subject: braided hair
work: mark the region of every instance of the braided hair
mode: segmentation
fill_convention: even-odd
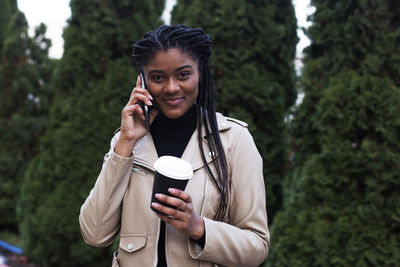
[[[228,172],[226,160],[218,130],[214,101],[214,87],[212,77],[208,65],[208,61],[211,54],[211,41],[208,35],[200,28],[191,28],[180,24],[178,25],[164,25],[153,31],[151,31],[144,35],[143,39],[134,44],[132,56],[135,58],[138,68],[141,69],[147,62],[153,58],[158,51],[166,51],[170,48],[176,48],[190,56],[197,61],[199,70],[201,74],[198,86],[199,90],[196,107],[197,111],[197,123],[199,146],[203,163],[209,176],[212,180],[220,194],[220,202],[216,213],[214,219],[222,221],[227,211],[230,182],[228,178]],[[202,139],[202,130],[204,124],[205,134],[209,150],[215,166],[216,173],[213,173],[206,161]]]

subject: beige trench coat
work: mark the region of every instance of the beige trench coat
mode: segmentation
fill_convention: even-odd
[[[263,179],[262,160],[245,123],[216,114],[222,143],[227,159],[232,186],[229,199],[228,213],[222,222],[212,220],[219,204],[219,194],[214,184],[208,176],[201,158],[196,129],[181,157],[192,164],[194,175],[187,185],[185,191],[191,195],[195,212],[204,218],[206,239],[204,248],[170,225],[166,225],[166,258],[168,266],[186,267],[195,266],[257,266],[267,257],[269,248],[269,232],[267,221],[265,188]],[[113,258],[113,266],[157,266],[157,244],[160,224],[160,220],[150,208],[153,179],[153,165],[157,158],[157,153],[151,136],[148,132],[135,146],[133,156],[129,158],[119,156],[112,151],[119,134],[112,139],[110,152],[106,154],[102,169],[96,182],[80,211],[79,220],[82,234],[85,241],[89,245],[101,247],[110,245],[119,233],[120,237],[118,256]],[[204,137],[203,139],[205,151],[208,162],[212,161]],[[214,171],[213,164],[209,165]]]

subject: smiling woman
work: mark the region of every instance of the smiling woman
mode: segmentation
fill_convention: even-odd
[[[172,48],[166,51],[158,51],[152,60],[149,61],[143,68],[143,69],[150,92],[158,109],[167,117],[171,119],[177,119],[187,112],[194,103],[198,94],[198,83],[199,79],[198,64],[189,54],[182,52],[178,49]]]
[[[127,104],[123,109],[120,130],[114,137],[95,186],[81,208],[79,220],[83,237],[86,243],[95,246],[109,246],[120,233],[119,248],[114,255],[113,266],[228,266],[258,266],[266,259],[269,249],[269,234],[266,209],[266,200],[261,157],[247,128],[247,124],[216,112],[214,104],[214,87],[208,64],[211,53],[211,39],[201,28],[190,28],[183,25],[163,26],[146,34],[143,39],[134,44],[133,56],[146,81],[146,88],[143,88],[140,75]],[[152,194],[156,160],[164,155],[181,158],[192,165],[193,176],[188,182],[185,189],[165,188],[168,194]],[[154,107],[150,113],[150,130],[146,126],[141,103]]]

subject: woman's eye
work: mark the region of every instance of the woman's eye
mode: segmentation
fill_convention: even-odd
[[[183,73],[179,73],[178,76],[180,78],[187,78],[190,74],[187,72],[181,72]]]
[[[159,82],[163,80],[163,77],[162,76],[154,75],[155,76],[151,76],[151,80],[157,82]]]

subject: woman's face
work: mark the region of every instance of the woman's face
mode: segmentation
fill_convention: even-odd
[[[167,117],[171,119],[177,119],[186,113],[194,103],[198,95],[198,84],[199,80],[198,63],[186,53],[176,48],[171,48],[166,51],[158,51],[155,55],[143,68],[147,86],[153,98],[158,109]]]

